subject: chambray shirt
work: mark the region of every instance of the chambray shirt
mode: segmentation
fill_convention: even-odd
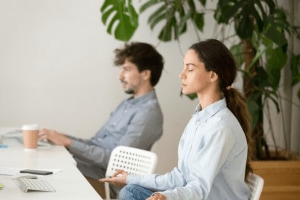
[[[154,90],[146,94],[137,98],[132,98],[132,97],[121,102],[117,108],[112,112],[110,117],[101,129],[89,140],[84,140],[72,137],[72,144],[69,150],[73,155],[77,162],[77,166],[82,173],[86,176],[97,180],[104,177],[110,156],[112,150],[117,146],[121,145],[134,147],[143,149],[150,150],[152,146],[161,136],[163,132],[163,117],[161,109],[156,96],[155,90]]]
[[[214,103],[201,111],[196,111],[187,125],[180,140],[178,150],[178,166],[174,168],[171,172],[163,175],[157,175],[153,174],[141,176],[135,176],[129,175],[127,178],[127,184],[137,184],[157,191],[165,195],[168,200],[183,200],[187,199],[192,200],[247,200],[250,192],[249,189],[244,181],[247,152],[247,142],[243,131],[238,121],[229,109],[227,108],[225,98]]]

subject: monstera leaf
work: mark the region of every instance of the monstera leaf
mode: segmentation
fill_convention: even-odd
[[[149,15],[148,22],[149,26],[152,30],[156,27],[160,28],[158,39],[165,42],[179,39],[179,37],[187,31],[187,26],[188,22],[193,22],[194,27],[200,31],[203,31],[204,21],[204,14],[202,11],[198,12],[196,8],[200,6],[204,6],[207,0],[202,0],[194,2],[194,0],[189,0],[185,2],[181,0],[166,1],[160,0],[149,0],[141,4],[139,12],[141,14],[149,10],[153,13]],[[102,20],[103,24],[107,26],[107,31],[110,35],[114,35],[115,38],[119,40],[126,41],[130,40],[138,26],[138,15],[133,5],[131,0],[105,0],[101,8]],[[154,6],[156,10],[152,10]]]
[[[156,10],[152,12],[148,19],[148,24],[152,30],[157,26],[161,29],[158,35],[158,39],[162,41],[166,42],[179,39],[179,37],[187,31],[187,24],[189,21],[195,24],[195,28],[202,32],[204,24],[204,13],[196,11],[198,10],[195,8],[200,6],[200,2],[196,4],[193,0],[189,0],[185,2],[181,0],[166,1],[156,0],[149,0],[140,7],[140,13],[144,13],[144,12],[149,10],[153,10],[153,7],[156,7]],[[201,0],[201,3],[204,5],[206,1],[205,0]]]
[[[107,32],[110,34],[114,34],[114,37],[119,40],[123,41],[127,41],[131,38],[138,26],[138,15],[133,6],[131,0],[105,0],[100,10],[102,14],[102,21],[107,27]]]

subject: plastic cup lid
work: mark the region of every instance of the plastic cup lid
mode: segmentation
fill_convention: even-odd
[[[22,130],[38,130],[39,128],[37,124],[30,124],[26,125],[23,125]]]

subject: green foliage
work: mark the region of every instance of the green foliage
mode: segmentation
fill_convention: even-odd
[[[286,12],[281,8],[276,5],[276,1],[272,0],[219,0],[216,5],[214,16],[218,24],[227,24],[234,23],[235,30],[237,35],[241,40],[251,38],[256,53],[248,69],[239,69],[245,74],[243,75],[251,81],[255,87],[249,97],[249,109],[255,111],[251,114],[256,120],[255,109],[251,108],[252,104],[256,109],[262,109],[262,105],[256,105],[254,102],[263,96],[266,99],[270,98],[278,109],[277,92],[280,81],[282,68],[291,60],[292,80],[293,86],[300,81],[300,55],[292,55],[289,59],[287,50],[288,44],[286,37],[291,33],[296,34],[297,38],[300,39],[299,27],[292,27],[287,20]],[[192,22],[199,32],[203,31],[204,23],[204,12],[206,4],[206,0],[175,0],[171,1],[159,0],[149,0],[140,6],[139,10],[141,14],[152,8],[155,8],[149,16],[148,21],[149,26],[152,30],[160,24],[161,29],[158,35],[158,39],[165,42],[173,40],[178,40],[180,36],[187,31],[187,23]],[[138,26],[138,15],[133,5],[131,0],[105,0],[101,8],[102,20],[104,24],[108,23],[107,30],[109,34],[114,34],[115,38],[119,40],[126,41],[130,40]],[[238,66],[243,66],[244,62],[244,53],[240,42],[232,46],[231,50],[236,59]],[[255,73],[251,72],[257,63],[260,64]],[[114,30],[113,29],[115,22],[117,24]]]
[[[107,28],[107,32],[111,35],[114,31],[114,37],[119,40],[126,41],[130,39],[136,30],[138,26],[138,15],[133,6],[131,0],[105,0],[100,10],[102,14],[102,20],[103,24],[104,24],[108,23]],[[114,26],[116,26],[114,30],[113,31]]]
[[[167,1],[157,0],[149,0],[141,6],[139,10],[141,14],[153,7],[157,7],[157,9],[149,16],[148,21],[149,27],[153,29],[159,25],[162,26],[158,36],[160,40],[165,42],[179,39],[180,35],[184,34],[187,30],[187,22],[192,21],[195,25],[195,26],[199,31],[203,31],[204,23],[204,13],[197,11],[196,7],[200,5],[205,6],[206,0],[198,0],[200,1],[188,0],[183,2],[182,0]],[[101,8],[102,17],[102,21],[105,26],[108,22],[107,29],[108,34],[114,34],[115,38],[122,41],[126,41],[130,40],[138,26],[138,15],[135,8],[132,4],[131,0],[105,0]],[[114,24],[117,23],[117,27],[113,30]]]
[[[289,23],[287,20],[286,12],[280,8],[271,0],[249,0],[245,1],[239,0],[229,0],[225,1],[219,0],[214,16],[217,22],[221,24],[228,24],[233,23],[237,34],[241,40],[251,38],[252,43],[256,51],[254,58],[247,69],[240,69],[244,74],[244,78],[247,78],[251,83],[252,87],[251,92],[248,97],[248,105],[250,113],[252,117],[252,128],[262,122],[260,109],[262,111],[265,100],[271,100],[279,113],[279,108],[278,97],[277,93],[281,77],[281,71],[286,65],[289,59],[287,50],[288,44],[286,36],[291,33],[299,34]],[[231,51],[236,59],[238,66],[243,66],[244,62],[244,53],[240,43],[232,46]],[[294,59],[294,73],[299,75],[299,69],[296,71],[296,66],[300,64],[299,60]],[[299,82],[300,80],[295,77],[295,82]]]
[[[295,55],[293,54],[291,59],[291,63],[292,79],[292,84],[293,86],[298,83],[300,82],[300,55]]]
[[[299,83],[300,81],[300,55],[296,55],[292,54],[291,59],[291,64],[290,64],[292,76],[292,86],[293,86]],[[300,99],[300,88],[297,93],[298,98]]]
[[[184,95],[186,96],[191,100],[197,99],[197,95],[198,94],[194,93],[192,94]],[[183,96],[183,94],[184,93],[180,92],[180,96]]]
[[[300,82],[300,54],[295,55],[288,52],[288,42],[287,38],[293,34],[299,41],[300,37],[300,27],[293,26],[287,21],[289,13],[277,5],[277,0],[218,0],[214,11],[214,17],[218,25],[228,25],[233,24],[236,36],[241,40],[231,46],[231,50],[244,77],[250,84],[250,88],[247,88],[247,102],[250,113],[252,117],[252,127],[261,126],[263,118],[262,113],[266,100],[271,100],[274,104],[278,112],[280,112],[278,90],[281,78],[282,69],[290,63],[292,86]],[[200,32],[204,31],[204,19],[206,11],[206,0],[148,0],[139,7],[140,15],[150,10],[150,12],[147,23],[152,30],[158,27],[161,28],[157,37],[160,40],[166,42],[179,39],[181,35],[188,31],[188,24],[194,25],[195,29]],[[113,34],[116,39],[124,41],[129,41],[133,35],[138,26],[138,15],[130,0],[106,0],[101,8],[102,20],[104,24],[108,23],[107,30],[108,34]],[[246,41],[251,41],[253,56],[250,63],[246,62],[246,56],[247,52],[242,48]],[[187,97],[194,100],[197,96],[193,94]],[[257,143],[259,147],[264,142],[260,140]],[[117,27],[113,30],[114,23],[117,23]],[[297,94],[300,100],[300,89]],[[260,152],[261,148],[256,151]]]

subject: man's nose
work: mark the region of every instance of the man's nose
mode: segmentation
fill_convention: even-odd
[[[124,74],[122,70],[119,72],[119,78],[118,76],[119,80],[123,80],[124,78]]]

